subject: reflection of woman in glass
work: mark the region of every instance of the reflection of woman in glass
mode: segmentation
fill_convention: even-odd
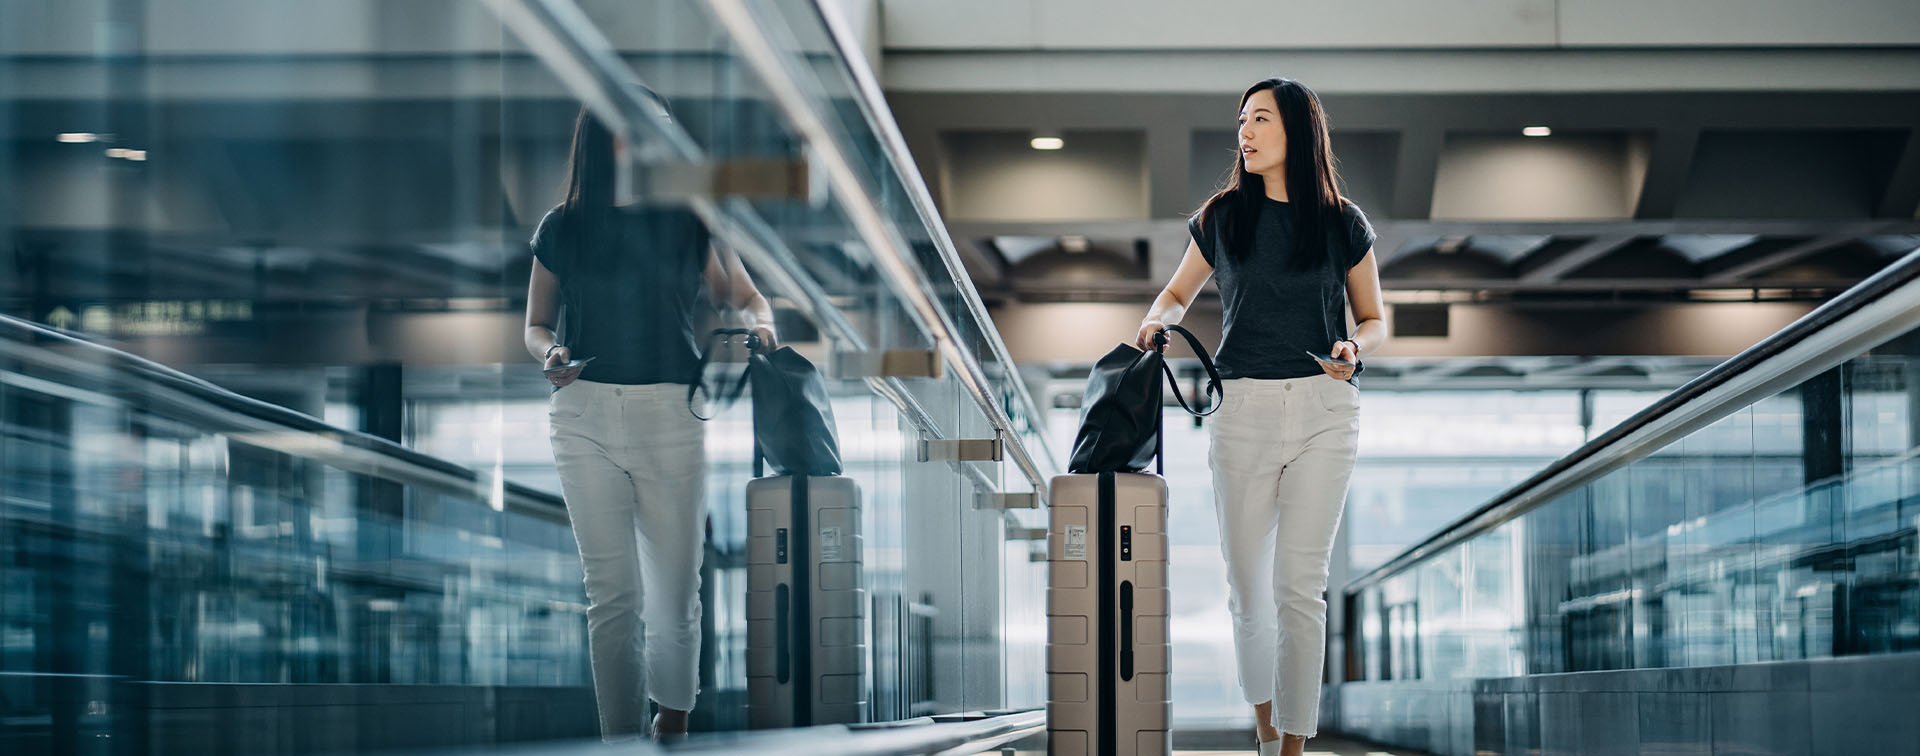
[[[1314,93],[1296,81],[1269,78],[1246,90],[1239,115],[1238,150],[1230,182],[1189,221],[1192,240],[1179,267],[1141,325],[1137,340],[1144,350],[1155,332],[1179,320],[1209,277],[1218,275],[1225,325],[1216,360],[1227,389],[1211,432],[1210,456],[1242,691],[1256,712],[1260,753],[1298,755],[1317,729],[1330,553],[1357,453],[1359,394],[1352,381],[1362,354],[1377,349],[1386,339],[1372,228],[1359,208],[1339,195],[1326,118]],[[1357,325],[1350,337],[1345,328],[1349,302]]]
[[[547,373],[555,387],[550,408],[550,439],[584,570],[591,663],[603,739],[624,739],[646,733],[647,697],[660,706],[652,727],[656,736],[684,733],[697,695],[700,634],[699,571],[704,543],[705,497],[704,429],[688,409],[688,386],[699,377],[694,308],[704,283],[713,301],[749,311],[764,345],[775,346],[772,312],[734,256],[711,249],[707,228],[685,207],[642,203],[615,204],[615,168],[626,146],[583,110],[574,127],[566,200],[543,217],[532,238],[533,261],[525,334],[526,347],[549,368],[592,357],[586,366]]]

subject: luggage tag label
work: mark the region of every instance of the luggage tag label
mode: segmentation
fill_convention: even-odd
[[[841,528],[837,526],[823,526],[819,529],[818,542],[819,557],[823,561],[839,561],[842,557],[842,551]]]
[[[1071,560],[1085,560],[1087,543],[1087,525],[1067,525],[1065,529],[1064,558]]]

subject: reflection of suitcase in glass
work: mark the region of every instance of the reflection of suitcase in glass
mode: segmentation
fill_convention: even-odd
[[[753,479],[747,486],[748,526],[747,644],[748,726],[766,728],[862,722],[867,710],[866,657],[867,596],[863,586],[860,496],[856,482],[844,477],[777,476]]]
[[[1049,752],[1055,756],[1142,756],[1170,754],[1169,619],[1167,512],[1167,486],[1160,476],[1131,473],[1061,475],[1052,480],[1050,501],[1047,664]]]

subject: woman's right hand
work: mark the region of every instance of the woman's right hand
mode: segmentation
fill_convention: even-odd
[[[1150,351],[1154,350],[1153,339],[1155,334],[1165,329],[1165,324],[1157,319],[1149,319],[1142,322],[1136,338],[1135,346],[1143,351]]]
[[[556,387],[563,387],[575,381],[583,368],[576,368],[545,374],[549,381]],[[548,368],[571,361],[570,349],[565,346],[556,346],[548,352],[542,368]]]

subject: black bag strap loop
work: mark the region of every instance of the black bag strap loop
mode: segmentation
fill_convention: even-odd
[[[695,400],[698,394],[705,386],[705,370],[717,348],[730,342],[733,336],[744,336],[744,342],[750,351],[758,351],[761,345],[758,336],[750,329],[716,329],[709,334],[708,341],[699,358],[694,379],[688,388],[687,405],[690,414],[702,421],[712,420],[713,415],[703,416],[695,410]],[[720,400],[719,407],[729,406],[738,401],[744,392],[750,377],[749,371],[743,370],[740,376],[729,389],[724,386],[718,396],[709,391],[709,396],[717,396]]]
[[[1176,332],[1183,336],[1209,376],[1205,389],[1209,402],[1205,412],[1195,410],[1181,391],[1178,378],[1163,360],[1162,369],[1165,374],[1178,402],[1190,414],[1200,417],[1211,415],[1218,410],[1223,393],[1220,375],[1208,352],[1195,335],[1179,325],[1168,325],[1154,334],[1154,345],[1163,355],[1169,338],[1165,335],[1170,331]]]

